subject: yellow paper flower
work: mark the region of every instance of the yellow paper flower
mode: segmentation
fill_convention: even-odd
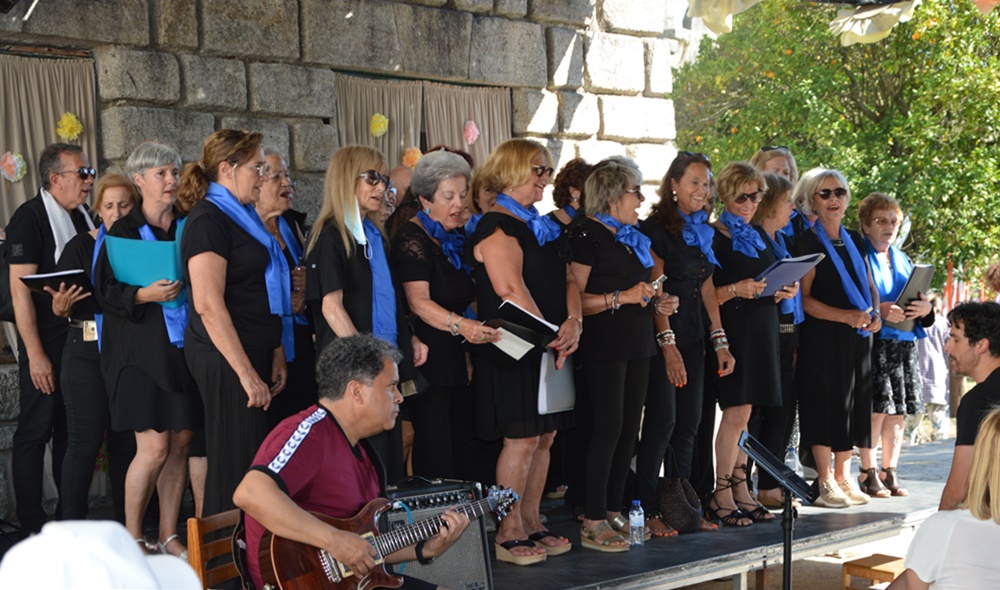
[[[380,113],[376,113],[371,117],[370,124],[370,131],[371,135],[377,138],[382,137],[387,132],[388,124],[388,119]]]
[[[416,166],[418,162],[423,155],[419,148],[411,147],[404,150],[402,161],[402,165],[412,169]]]
[[[73,141],[78,139],[83,130],[83,126],[79,119],[72,113],[66,112],[61,117],[57,125],[56,132],[59,137],[65,141]]]

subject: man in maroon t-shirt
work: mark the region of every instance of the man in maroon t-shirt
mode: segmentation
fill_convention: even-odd
[[[381,496],[380,468],[376,466],[375,455],[362,439],[393,428],[402,398],[397,388],[399,352],[386,342],[369,335],[338,338],[322,352],[317,363],[319,403],[283,421],[268,435],[258,452],[249,471],[234,493],[233,502],[245,512],[248,567],[255,587],[262,588],[257,550],[265,530],[284,538],[322,548],[362,577],[375,567],[375,551],[371,544],[355,533],[336,529],[313,516],[312,511],[338,518],[352,517],[371,500]],[[386,556],[387,563],[417,560],[426,563],[442,553],[459,538],[470,522],[465,515],[451,509],[442,515],[444,526],[432,537]]]

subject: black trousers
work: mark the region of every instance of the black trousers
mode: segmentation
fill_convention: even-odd
[[[432,384],[424,392],[408,397],[405,401],[414,430],[414,438],[412,455],[414,475],[430,479],[437,478],[453,479],[457,476],[456,455],[460,456],[466,447],[455,447],[456,439],[464,430],[463,425],[468,424],[466,417],[455,414],[454,400],[471,396],[470,388],[466,386],[445,386]]]
[[[28,534],[38,532],[47,520],[42,504],[43,490],[43,472],[45,448],[50,439],[53,443],[52,467],[57,489],[61,491],[61,471],[67,444],[66,419],[59,379],[63,349],[65,342],[65,332],[60,330],[57,334],[40,334],[44,351],[51,363],[55,377],[55,391],[51,394],[44,394],[34,386],[31,379],[28,355],[19,334],[17,342],[19,352],[18,361],[19,368],[20,404],[17,426],[13,439],[12,462],[12,473],[17,515],[23,533]],[[56,518],[61,518],[61,506],[57,505]]]
[[[780,460],[784,459],[795,418],[796,400],[794,384],[794,357],[797,339],[797,333],[785,333],[780,335],[779,341],[782,396],[782,405],[777,407],[754,407],[747,430],[762,443],[773,454]],[[778,482],[765,469],[758,469],[758,489],[769,490],[779,487]]]
[[[649,371],[649,358],[624,361],[584,363],[583,369],[586,385],[584,392],[588,397],[594,418],[589,439],[587,458],[587,468],[586,517],[592,520],[605,520],[607,512],[616,512],[621,510],[626,479],[641,419],[642,408],[645,401]]]
[[[635,482],[637,498],[641,501],[645,514],[659,513],[657,489],[660,469],[662,465],[675,427],[676,417],[676,395],[674,387],[667,378],[662,352],[658,351],[650,360],[649,373],[644,415],[636,457],[636,473]]]
[[[705,365],[705,345],[703,339],[692,343],[677,345],[684,361],[688,381],[685,386],[676,389],[676,424],[670,442],[676,458],[678,474],[682,477],[691,480],[693,462],[695,458],[695,447],[703,412]]]

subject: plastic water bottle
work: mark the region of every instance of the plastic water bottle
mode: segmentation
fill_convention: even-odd
[[[793,446],[789,446],[787,450],[784,461],[787,467],[788,467],[800,477],[803,477],[803,470],[796,448]]]
[[[643,509],[639,500],[633,500],[629,515],[630,532],[629,543],[630,546],[642,546],[644,542],[645,521]]]

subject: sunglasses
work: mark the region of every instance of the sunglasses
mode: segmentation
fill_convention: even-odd
[[[790,151],[790,149],[786,146],[781,145],[777,146],[762,146],[758,151],[765,152],[779,150]]]
[[[74,173],[78,175],[81,180],[85,180],[96,177],[96,170],[91,167],[82,167],[76,170],[70,170],[57,172],[54,174],[61,175],[69,173]]]
[[[824,200],[828,200],[831,196],[835,196],[838,198],[844,198],[847,194],[847,188],[840,187],[833,189],[824,189],[814,193]]]
[[[633,188],[623,191],[627,194],[632,194],[638,196],[642,196],[641,193],[641,187],[637,186]]]
[[[680,151],[676,153],[678,157],[691,158],[696,158],[704,160],[705,163],[711,166],[710,160],[705,154],[697,152],[684,151]]]
[[[749,200],[754,204],[755,204],[762,200],[763,196],[763,192],[759,191],[754,193],[740,194],[733,199],[736,204],[742,204]]]
[[[532,166],[531,168],[536,175],[536,176],[540,178],[547,175],[550,176],[554,173],[554,167],[548,167],[539,165],[537,166]]]
[[[372,169],[359,174],[358,177],[364,179],[370,186],[376,186],[380,183],[384,183],[387,187],[390,181],[389,176],[382,174],[376,170]]]

